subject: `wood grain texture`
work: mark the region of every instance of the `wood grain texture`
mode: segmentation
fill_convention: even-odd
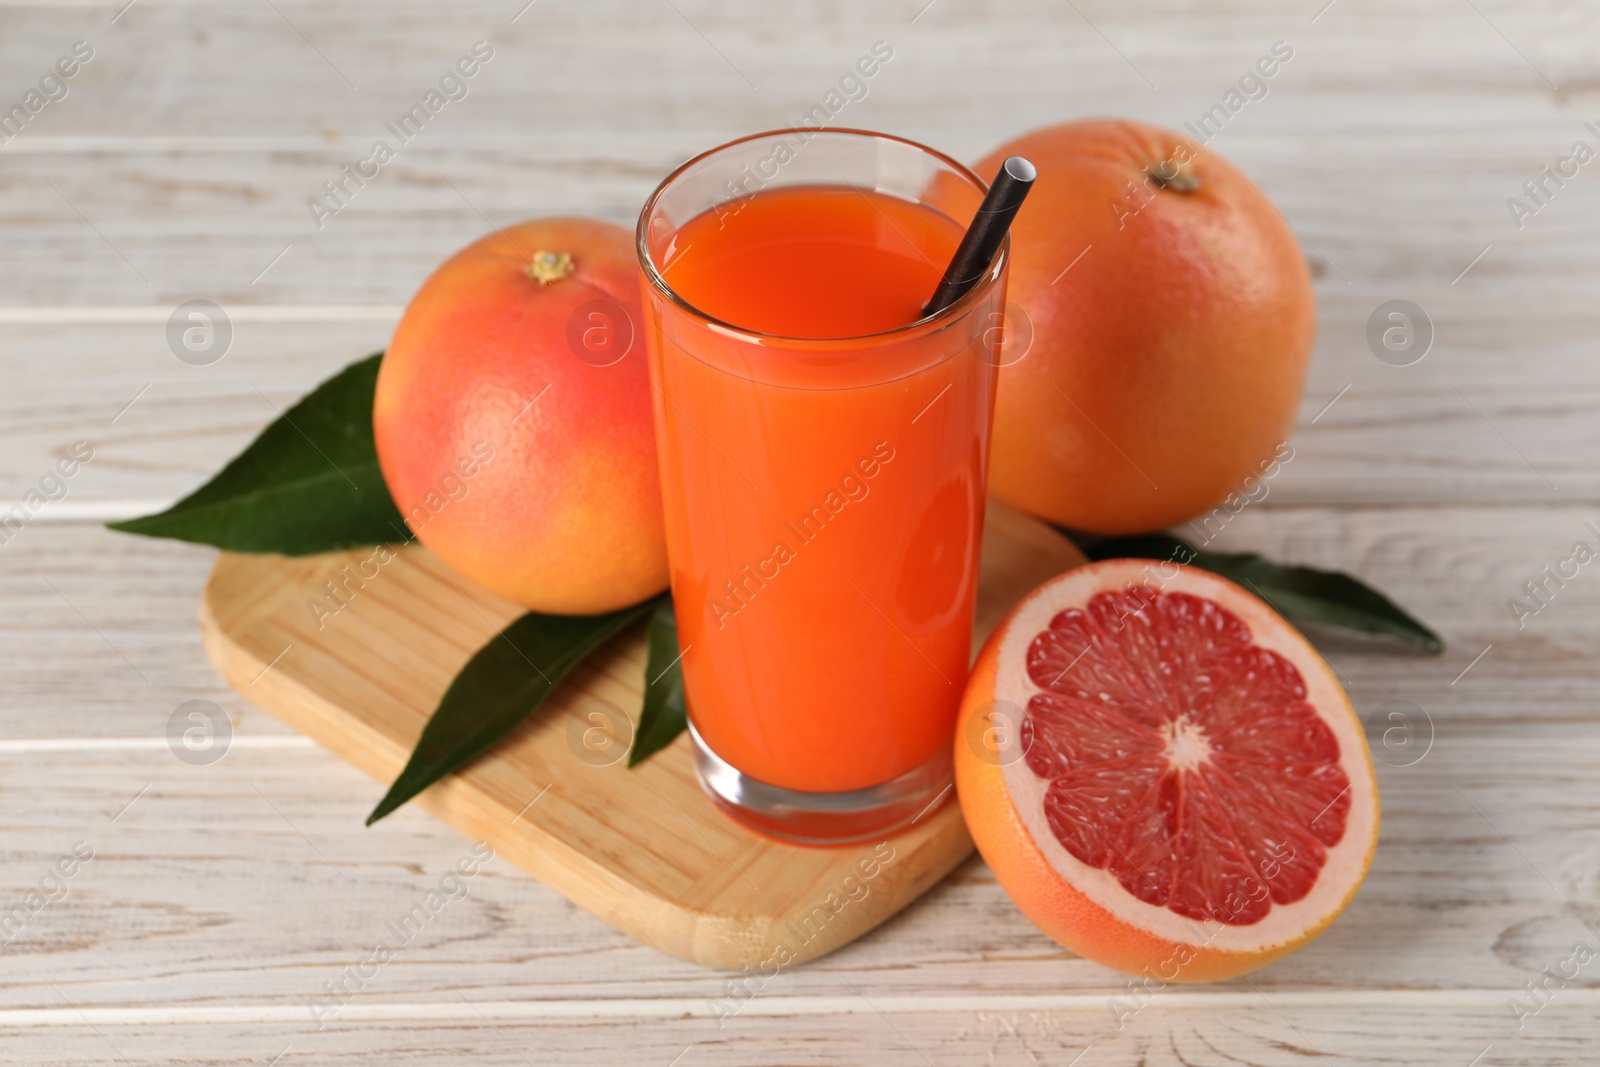
[[[1462,299],[1447,312],[1412,293],[1435,312],[1437,349],[1413,367],[1381,364],[1367,349],[1364,332],[1369,312],[1393,294],[1377,287],[1357,294],[1341,286],[1321,292],[1321,341],[1293,437],[1294,457],[1271,484],[1270,502],[1295,504],[1572,502],[1600,499],[1600,472],[1590,459],[1600,452],[1600,424],[1584,415],[1600,402],[1600,363],[1592,358],[1593,337],[1600,335],[1600,313],[1587,294],[1520,293],[1515,311],[1477,297]],[[156,510],[198,486],[287,406],[345,365],[385,346],[402,302],[433,264],[419,258],[396,305],[351,305],[347,321],[328,321],[323,307],[308,308],[304,322],[291,320],[295,309],[232,307],[234,345],[220,362],[202,368],[181,363],[167,348],[164,309],[142,322],[78,322],[67,314],[54,323],[0,321],[0,371],[10,387],[0,397],[0,505],[13,504],[76,439],[91,442],[97,457],[70,484],[69,506],[110,518]],[[440,256],[486,229],[477,216],[464,217]]]
[[[276,1006],[294,1010],[365,955],[386,921],[409,911],[469,845],[419,811],[405,809],[370,831],[359,825],[382,788],[320,750],[259,747],[283,729],[220,686],[201,655],[192,615],[209,552],[68,526],[34,530],[0,555],[10,619],[3,664],[7,692],[36,694],[1,704],[6,738],[31,737],[43,743],[102,742],[97,748],[14,749],[0,743],[0,811],[7,899],[18,897],[73,840],[87,839],[102,853],[67,897],[9,945],[4,1007],[42,1009],[59,1004],[49,981],[84,1006]],[[1424,715],[1410,726],[1433,741],[1423,757],[1385,744],[1386,718],[1371,728],[1385,808],[1384,834],[1372,874],[1351,909],[1314,946],[1249,979],[1267,993],[1354,989],[1517,990],[1581,933],[1596,875],[1594,710],[1582,654],[1594,641],[1596,589],[1575,583],[1520,635],[1503,611],[1499,585],[1516,582],[1584,520],[1581,508],[1456,509],[1246,510],[1227,531],[1228,544],[1373,574],[1462,647],[1443,662],[1369,642],[1320,639],[1368,719],[1391,699],[1411,700]],[[362,997],[392,1003],[453,1001],[457,986],[476,1000],[720,997],[722,977],[673,960],[605,927],[500,861],[471,883],[471,892]],[[1021,995],[1121,990],[1121,978],[1060,951],[1017,914],[984,866],[973,859],[883,927],[818,963],[789,972],[770,997],[838,995],[847,979],[875,996]],[[164,732],[173,708],[187,698],[215,699],[238,718],[233,749],[212,767],[185,766],[168,751]],[[160,686],[154,695],[87,623],[36,578],[43,573]],[[1467,634],[1498,645],[1452,687],[1475,652]]]
[[[1586,569],[1520,629],[1506,602],[1596,520],[1600,189],[1587,167],[1519,229],[1505,203],[1600,120],[1600,55],[1590,9],[1573,3],[1193,0],[905,0],[738,5],[631,0],[238,5],[170,0],[101,4],[0,0],[0,104],[14,102],[75,39],[92,41],[97,57],[0,154],[0,511],[14,503],[74,440],[91,440],[97,457],[0,555],[0,900],[16,901],[75,840],[93,841],[98,856],[0,955],[0,1063],[513,1063],[1010,1065],[1589,1064],[1599,1029],[1587,971],[1519,1030],[1507,1004],[1596,919],[1595,692],[1600,589]],[[1068,117],[1119,113],[1177,128],[1212,105],[1276,39],[1296,56],[1211,144],[1252,176],[1295,225],[1318,286],[1319,340],[1288,463],[1267,500],[1230,521],[1213,545],[1343,568],[1370,580],[1443,631],[1452,649],[1437,660],[1321,631],[1312,636],[1345,679],[1378,754],[1386,824],[1372,875],[1348,913],[1308,950],[1198,1003],[1166,990],[1119,1031],[1106,1004],[1122,979],[1061,952],[1023,921],[975,857],[877,930],[774,983],[719,1029],[708,1001],[728,996],[721,976],[639,945],[498,860],[320,1031],[308,1006],[465,853],[465,841],[418,809],[361,829],[378,787],[226,688],[204,658],[193,619],[211,552],[106,534],[87,520],[150,511],[198,485],[288,402],[345,364],[383,345],[403,304],[439,259],[498,223],[568,211],[626,223],[667,168],[726,137],[794,120],[880,37],[897,55],[839,121],[906,134],[973,160],[1015,132]],[[348,208],[318,231],[304,204],[478,38],[493,39],[497,58]],[[167,314],[191,297],[220,301],[237,327],[233,350],[209,368],[180,364],[163,339]],[[1435,324],[1435,346],[1418,365],[1391,368],[1374,358],[1364,334],[1375,307],[1397,297],[1419,303]],[[217,702],[234,722],[232,747],[211,767],[182,764],[166,746],[169,717],[188,698]],[[1393,700],[1418,707],[1435,743],[1420,762],[1384,745]]]
[[[584,748],[580,738],[595,720],[620,737],[623,719],[636,724],[646,656],[642,627],[635,627],[581,663],[533,718],[488,754],[427,790],[415,802],[605,921],[664,952],[708,966],[751,971],[815,959],[878,925],[945,876],[972,848],[959,808],[948,800],[879,843],[823,850],[782,844],[745,829],[718,813],[696,783],[687,735],[636,768],[626,766],[626,739],[609,760]],[[237,690],[383,783],[394,780],[453,677],[474,652],[523,612],[457,577],[419,545],[376,561],[371,549],[297,559],[221,554],[200,601],[201,636],[218,671]],[[1042,523],[995,504],[986,519],[976,646],[1020,595],[1084,559],[1071,544]],[[346,599],[330,614],[322,588],[328,580],[343,588]],[[307,610],[313,599],[324,603],[320,614]]]
[[[1299,508],[1274,506],[1272,497],[1229,520],[1208,548],[1261,551],[1272,558],[1347,571],[1377,586],[1442,633],[1450,648],[1440,657],[1428,657],[1386,642],[1314,628],[1310,635],[1345,683],[1359,712],[1368,715],[1388,700],[1409,699],[1461,731],[1482,724],[1562,723],[1579,732],[1596,722],[1594,649],[1600,642],[1600,583],[1586,569],[1521,626],[1508,604],[1544,566],[1568,554],[1590,520],[1600,524],[1600,506]],[[282,734],[282,727],[223,685],[201,651],[192,611],[215,553],[202,547],[114,534],[85,523],[53,523],[48,512],[0,549],[0,593],[8,609],[0,614],[0,678],[10,699],[0,701],[0,738],[162,738],[173,708],[186,699],[209,699],[226,709],[240,734]]]
[[[333,1025],[321,1032],[277,1022],[108,1026],[17,1030],[0,1051],[0,1062],[49,1067],[97,1067],[129,1062],[196,1062],[194,1049],[232,1047],[261,1065],[282,1053],[281,1062],[323,1065],[472,1063],[518,1067],[546,1063],[625,1062],[667,1067],[677,1055],[681,1064],[752,1065],[916,1064],[925,1067],[1036,1067],[1041,1064],[1142,1064],[1148,1067],[1302,1067],[1309,1062],[1343,1067],[1436,1064],[1447,1066],[1537,1064],[1543,1067],[1585,1067],[1592,1062],[1592,997],[1557,999],[1520,1033],[1511,1032],[1487,1000],[1463,1004],[1395,1002],[1308,1006],[1252,994],[1237,1003],[1163,1007],[1160,998],[1119,1032],[1102,997],[1076,1010],[871,1010],[880,998],[847,990],[837,999],[856,1013],[739,1016],[720,1030],[708,1019],[605,1018],[534,1022],[501,1019],[491,1003],[474,1015],[471,999],[455,1001],[466,1017],[453,1022],[391,1020]]]
[[[466,1017],[453,1023],[426,1020],[341,1023],[321,1032],[277,1022],[108,1026],[17,1030],[0,1051],[0,1062],[40,1067],[98,1067],[132,1062],[197,1062],[194,1049],[237,1048],[253,1062],[325,1065],[470,1063],[509,1067],[548,1063],[625,1062],[668,1067],[676,1055],[683,1066],[914,1064],[924,1067],[1036,1067],[1041,1064],[1123,1064],[1150,1067],[1302,1067],[1309,1063],[1374,1067],[1425,1064],[1453,1067],[1537,1064],[1543,1067],[1585,1067],[1592,1063],[1592,998],[1557,999],[1520,1033],[1511,1032],[1487,1002],[1410,1004],[1406,1000],[1316,1007],[1255,996],[1229,1005],[1163,1006],[1160,998],[1119,1032],[1102,997],[1076,1010],[871,1010],[880,998],[847,990],[837,999],[856,1013],[795,1014],[778,1017],[739,1016],[720,1030],[708,1019],[607,1018],[529,1022],[497,1018],[493,1004],[474,1015],[471,1000],[455,1002]]]
[[[495,225],[538,214],[586,213],[629,225],[658,177],[691,153],[733,135],[795,119],[877,38],[891,42],[897,54],[839,119],[911,134],[972,160],[1006,136],[1063,117],[1117,112],[1179,128],[1213,104],[1275,39],[1291,42],[1296,56],[1211,142],[1269,192],[1301,234],[1322,303],[1319,345],[1279,499],[1307,503],[1587,500],[1600,496],[1593,406],[1600,394],[1592,346],[1600,218],[1593,181],[1573,180],[1519,229],[1505,204],[1600,117],[1593,53],[1568,8],[1341,1],[1322,14],[1263,3],[979,4],[939,1],[912,25],[921,4],[798,3],[751,16],[703,4],[537,4],[515,22],[501,5],[285,7],[139,3],[113,27],[99,8],[7,6],[0,53],[7,69],[34,70],[80,35],[100,48],[66,97],[1,148],[0,213],[8,222],[0,279],[6,305],[149,307],[158,319],[138,327],[43,331],[0,323],[9,372],[0,489],[13,498],[36,479],[50,453],[92,429],[127,480],[118,494],[97,470],[80,497],[160,504],[188,490],[272,416],[248,382],[280,403],[385,341],[387,325],[329,331],[242,325],[238,344],[280,372],[185,367],[165,351],[160,318],[180,300],[203,297],[243,311],[254,304],[400,307],[440,259]],[[320,231],[304,206],[465,48],[487,34],[500,50],[470,88]],[[1434,323],[1435,347],[1413,367],[1384,365],[1367,348],[1367,319],[1383,301],[1414,300]],[[102,426],[150,381],[157,384],[114,428]]]
[[[237,742],[222,759],[207,767],[182,764],[165,748],[0,754],[0,815],[6,828],[0,890],[9,908],[79,839],[96,851],[62,898],[31,920],[5,949],[6,982],[0,989],[0,1033],[10,1012],[60,1008],[57,990],[85,1009],[299,1011],[353,967],[471,851],[471,842],[411,807],[369,830],[360,824],[379,790],[369,778],[321,749],[262,749]],[[1378,763],[1385,822],[1371,874],[1347,912],[1314,944],[1261,972],[1207,989],[1249,998],[1257,989],[1314,1002],[1318,994],[1372,993],[1510,995],[1562,959],[1576,940],[1600,944],[1583,923],[1594,920],[1600,825],[1591,799],[1600,785],[1600,740],[1546,724],[1461,731],[1438,721],[1434,745],[1412,766]],[[354,1005],[440,1004],[455,1001],[454,987],[482,1000],[546,1004],[548,1012],[641,1014],[726,996],[728,975],[669,957],[613,929],[528,877],[504,855],[486,866],[375,978],[369,974]],[[1124,993],[1128,979],[1058,948],[1018,913],[976,856],[893,918],[830,956],[783,971],[761,1000],[848,995],[847,982],[886,997],[1009,998],[1021,1010],[1048,1009],[1052,995]]]

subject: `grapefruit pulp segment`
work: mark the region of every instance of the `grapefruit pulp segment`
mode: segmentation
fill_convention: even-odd
[[[1191,958],[1187,972],[1168,980],[1202,980],[1250,970],[1307,941],[1336,917],[1364,877],[1376,839],[1378,813],[1375,781],[1360,724],[1330,669],[1297,632],[1260,600],[1224,579],[1197,570],[1121,559],[1075,569],[1041,586],[1016,606],[979,655],[962,714],[1012,714],[1018,721],[1010,751],[957,750],[958,786],[977,845],[1024,913],[1068,947],[1124,969],[1153,952],[1152,964],[1180,949]]]

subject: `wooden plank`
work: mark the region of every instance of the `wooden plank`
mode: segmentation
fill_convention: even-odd
[[[1580,501],[1600,496],[1600,471],[1584,459],[1600,447],[1600,424],[1583,416],[1600,401],[1600,367],[1589,355],[1589,339],[1600,324],[1593,302],[1556,296],[1529,298],[1515,315],[1492,306],[1464,309],[1448,321],[1452,350],[1403,369],[1377,362],[1360,338],[1367,315],[1382,295],[1326,291],[1323,301],[1323,346],[1312,369],[1293,443],[1294,457],[1268,487],[1270,503],[1349,502]],[[0,500],[16,502],[76,440],[89,440],[97,456],[69,485],[69,507],[104,517],[156,509],[201,484],[284,408],[347,363],[386,345],[393,320],[378,313],[357,322],[259,322],[239,308],[232,350],[211,367],[182,364],[166,347],[164,322],[0,325],[0,370],[10,385],[0,403]],[[1523,311],[1543,324],[1517,341]],[[1515,363],[1501,355],[1519,345],[1523,356]]]
[[[20,752],[0,747],[1,900],[15,904],[80,839],[96,852],[60,899],[32,918],[6,947],[7,973],[0,1009],[58,1009],[57,989],[79,1006],[104,1008],[275,1007],[298,1011],[373,949],[471,850],[472,844],[411,807],[369,830],[360,825],[381,789],[351,767],[315,749],[272,749],[235,742],[220,761],[204,766],[180,762],[164,748]],[[1600,821],[1590,800],[1600,785],[1600,738],[1559,723],[1469,727],[1441,718],[1433,745],[1414,765],[1378,762],[1384,828],[1370,877],[1347,912],[1311,947],[1259,973],[1215,987],[1241,995],[1370,990],[1411,991],[1487,990],[1506,997],[1560,961],[1576,939],[1600,944],[1584,928]],[[453,1001],[453,985],[485,1000],[571,1002],[722,997],[728,974],[708,971],[647,948],[573,907],[498,858],[465,882],[466,894],[443,908],[363,992],[360,1004]],[[894,919],[820,962],[786,970],[772,996],[840,996],[853,983],[883,996],[1117,994],[1127,989],[1123,977],[1066,953],[1031,928],[975,858]]]
[[[418,1021],[337,1023],[320,1032],[283,1022],[146,1024],[13,1030],[0,1050],[0,1062],[42,1067],[95,1067],[130,1062],[237,1062],[320,1065],[465,1063],[527,1067],[528,1063],[611,1064],[624,1061],[654,1067],[706,1065],[869,1063],[886,1067],[1066,1064],[1078,1056],[1083,1067],[1189,1067],[1226,1064],[1279,1067],[1315,1062],[1370,1065],[1437,1064],[1443,1067],[1536,1063],[1553,1067],[1585,1067],[1592,1062],[1593,998],[1570,992],[1558,998],[1520,1033],[1507,1025],[1500,1003],[1410,1005],[1403,996],[1389,1003],[1311,1007],[1254,996],[1239,1006],[1168,1007],[1160,996],[1121,1031],[1111,1028],[1103,1002],[1074,1011],[1039,1010],[870,1011],[879,999],[868,986],[859,994],[842,991],[860,1010],[850,1015],[741,1016],[719,1031],[709,1019],[612,1018],[531,1022],[499,1017],[491,1003],[475,1014],[472,990],[453,1002],[464,1018],[453,1022]]]
[[[513,145],[460,138],[411,146],[319,230],[306,204],[346,164],[366,153],[369,139],[283,151],[245,146],[228,152],[133,144],[88,155],[103,162],[86,172],[82,152],[9,151],[0,202],[13,234],[0,260],[8,306],[121,304],[166,306],[197,295],[224,303],[391,303],[403,301],[444,256],[493,225],[539,215],[584,214],[631,227],[648,192],[682,159],[732,136],[784,122],[778,116],[711,129],[551,135]],[[1526,180],[1566,153],[1585,128],[1564,115],[1541,123],[1524,114],[1494,116],[1492,98],[1457,101],[1461,109],[1485,108],[1487,130],[1450,122],[1442,111],[1418,115],[1415,126],[1361,135],[1332,133],[1310,145],[1292,130],[1317,124],[1337,99],[1274,114],[1275,123],[1219,136],[1211,147],[1243,168],[1296,225],[1322,293],[1345,292],[1409,298],[1444,317],[1486,301],[1527,322],[1514,300],[1525,295],[1576,298],[1594,276],[1595,192],[1575,182],[1520,231],[1505,207]],[[1010,135],[1097,111],[1063,108],[981,134],[873,114],[870,124],[914,137],[973,161]],[[125,184],[104,185],[94,175],[101,165],[116,168]],[[1391,165],[1422,172],[1413,184],[1393,183]],[[1312,148],[1340,153],[1337,171]],[[1448,177],[1452,196],[1431,195]],[[1471,337],[1447,330],[1439,343]],[[1486,244],[1494,248],[1466,272]],[[1359,332],[1349,339],[1365,352]]]
[[[361,822],[379,792],[366,777],[318,750],[265,750],[241,745],[211,766],[184,765],[164,751],[0,753],[7,794],[0,801],[5,834],[0,900],[16,902],[76,840],[86,841],[97,855],[69,885],[69,894],[29,921],[10,945],[0,1009],[54,1008],[53,981],[75,1004],[103,1008],[246,1005],[299,1007],[357,962],[473,848],[471,843],[411,808],[368,831]],[[1600,828],[1591,803],[1600,769],[1600,742],[1555,724],[1462,730],[1442,722],[1433,749],[1413,766],[1378,765],[1385,821],[1372,873],[1348,911],[1313,946],[1244,980],[1216,986],[1236,993],[1370,989],[1375,973],[1393,990],[1516,990],[1583,938],[1590,867]],[[369,990],[382,1003],[449,998],[452,984],[489,1000],[721,997],[728,974],[697,968],[631,941],[498,859],[466,882],[467,895],[445,907]],[[815,965],[784,970],[781,995],[838,995],[847,980],[886,996],[914,997],[952,990],[1013,995],[1123,991],[1124,977],[1063,952],[1018,914],[975,858],[896,918]]]
[[[41,518],[89,514],[103,519],[155,510],[202,484],[284,409],[343,366],[386,346],[394,317],[350,321],[261,322],[241,313],[233,323],[232,346],[217,364],[191,366],[176,359],[165,341],[165,314],[151,322],[63,326],[51,324],[0,325],[0,374],[10,386],[0,401],[0,511],[21,500],[79,440],[90,443],[94,457],[67,481],[64,499],[43,506]]]
[[[1573,506],[1474,508],[1275,508],[1271,497],[1218,525],[1212,548],[1261,551],[1274,558],[1345,570],[1376,585],[1441,632],[1450,646],[1444,657],[1426,657],[1389,643],[1314,628],[1312,637],[1343,677],[1359,712],[1366,716],[1391,699],[1409,699],[1455,730],[1481,723],[1512,725],[1531,720],[1582,725],[1595,721],[1593,649],[1600,640],[1600,587],[1585,570],[1547,598],[1548,606],[1518,622],[1509,601],[1528,601],[1523,583],[1541,578],[1541,568],[1565,558],[1579,538],[1597,543],[1584,524],[1600,520],[1592,508]],[[0,584],[9,610],[0,615],[0,681],[14,698],[0,703],[0,737],[163,737],[169,715],[184,699],[209,699],[227,710],[241,733],[282,733],[275,723],[222,685],[201,651],[193,611],[214,552],[201,547],[113,534],[88,524],[51,522],[48,511],[0,549]],[[1204,530],[1180,531],[1203,543]]]
[[[1324,290],[1322,343],[1307,385],[1290,460],[1267,488],[1272,503],[1452,503],[1594,499],[1600,492],[1600,471],[1583,459],[1600,447],[1600,427],[1584,414],[1600,401],[1600,365],[1589,356],[1589,339],[1600,326],[1592,301],[1548,293],[1528,297],[1517,314],[1469,300],[1439,321],[1441,351],[1408,368],[1389,367],[1372,356],[1361,337],[1367,316],[1385,294]],[[194,488],[242,448],[276,413],[346,364],[385,345],[395,319],[380,305],[353,321],[259,321],[248,308],[237,308],[232,347],[216,365],[190,367],[168,350],[164,322],[0,325],[0,369],[10,386],[0,404],[0,500],[17,501],[76,440],[90,441],[97,457],[69,486],[72,504],[106,517],[159,507]]]
[[[1290,460],[1267,488],[1271,503],[1446,503],[1587,500],[1600,496],[1600,470],[1584,459],[1600,448],[1600,426],[1585,414],[1600,402],[1600,367],[1588,351],[1600,317],[1591,300],[1550,293],[1527,296],[1516,313],[1469,299],[1439,320],[1441,350],[1414,366],[1397,369],[1374,358],[1361,340],[1367,316],[1386,295],[1378,289],[1356,294],[1324,287],[1323,340],[1308,382]],[[164,316],[136,323],[0,324],[0,370],[9,386],[0,403],[0,501],[15,502],[79,439],[92,443],[97,457],[69,485],[71,505],[106,518],[159,507],[200,485],[280,411],[339,368],[385,345],[394,321],[381,304],[356,321],[258,321],[248,308],[235,308],[234,339],[228,354],[210,367],[181,363],[166,346]],[[475,232],[464,223],[460,241]]]
[[[847,64],[877,37],[893,42],[897,57],[839,119],[907,131],[972,158],[991,146],[1000,109],[1013,131],[1074,114],[1127,113],[1175,127],[1199,117],[1276,38],[1293,42],[1297,56],[1218,137],[1217,146],[1247,164],[1344,276],[1413,281],[1421,274],[1453,276],[1479,248],[1456,223],[1533,243],[1576,249],[1590,192],[1578,186],[1562,192],[1562,227],[1514,231],[1503,200],[1582,131],[1559,87],[1582,75],[1583,39],[1564,10],[1526,11],[1495,2],[1476,10],[1348,2],[1314,22],[1266,1],[1212,5],[1201,19],[1183,2],[1070,9],[1050,3],[942,5],[910,23],[919,10],[798,3],[768,24],[703,3],[640,8],[613,3],[536,8],[512,25],[500,5],[419,6],[370,17],[370,8],[294,6],[293,21],[265,9],[186,4],[143,5],[109,35],[92,9],[12,7],[0,52],[11,69],[40,67],[79,33],[98,39],[101,51],[59,105],[51,105],[6,150],[20,166],[24,157],[153,149],[212,156],[245,150],[314,155],[321,171],[359,152],[473,40],[494,35],[502,52],[408,152],[428,153],[450,143],[510,151],[542,177],[534,187],[583,197],[585,188],[635,182],[633,204],[664,167],[717,138],[794,119],[827,91]],[[209,213],[309,232],[304,202],[321,181],[279,183],[258,159],[235,159],[220,178],[191,155],[177,174],[146,172],[144,160],[129,157],[103,186],[74,168],[105,230],[204,239]],[[35,208],[26,241],[58,235],[103,260],[111,253],[42,181],[21,179],[8,189]],[[405,181],[418,203],[455,196],[432,166]],[[23,277],[32,286],[95,284],[61,269]],[[126,292],[149,295],[126,265],[112,259]],[[504,188],[528,204],[527,169]],[[1515,282],[1496,255],[1482,267]],[[347,254],[371,254],[377,245],[350,241]],[[1431,47],[1419,55],[1410,42],[1425,31]],[[529,100],[541,104],[538,124],[526,122]],[[216,280],[190,266],[190,280]]]
[[[117,1048],[148,1062],[169,1062],[201,1050],[223,1050],[263,1064],[287,1047],[286,1061],[307,1064],[456,1062],[520,1065],[531,1062],[614,1063],[620,1055],[645,1064],[666,1064],[677,1054],[685,1063],[742,1065],[768,1061],[779,1047],[787,1064],[869,1063],[889,1065],[1066,1063],[1089,1047],[1083,1064],[1161,1066],[1228,1063],[1273,1067],[1304,1062],[1304,1057],[1331,1057],[1331,1063],[1460,1065],[1491,1048],[1483,1063],[1587,1064],[1583,1045],[1594,1033],[1581,1008],[1556,1004],[1539,1017],[1539,1031],[1504,1038],[1476,1008],[1431,1008],[1427,1018],[1449,1031],[1444,1039],[1429,1035],[1405,1007],[1376,1007],[1369,1010],[1287,1008],[1283,1014],[1259,1003],[1244,1009],[1151,1010],[1125,1032],[1106,1035],[1099,1015],[1044,1012],[893,1013],[816,1018],[742,1019],[721,1033],[702,1021],[607,1020],[584,1023],[395,1023],[353,1026],[309,1034],[280,1025],[135,1027],[107,1028],[101,1035],[82,1027],[49,1033],[19,1031],[0,1062],[81,1067],[119,1062]]]
[[[285,5],[286,17],[248,6],[196,3],[143,4],[107,32],[107,14],[92,6],[7,4],[6,61],[20,70],[43,69],[75,36],[91,36],[99,51],[58,110],[52,104],[26,133],[61,138],[159,136],[361,138],[396,106],[417,96],[473,41],[492,36],[501,51],[472,82],[470,96],[441,115],[455,133],[509,133],[505,118],[520,115],[528,132],[596,124],[614,130],[714,123],[724,115],[748,128],[810,105],[875,37],[894,42],[896,59],[859,108],[889,108],[918,122],[988,133],[999,101],[1022,120],[1055,113],[1075,101],[1091,111],[1160,110],[1174,126],[1220,95],[1276,38],[1291,41],[1297,54],[1263,100],[1249,104],[1237,122],[1265,123],[1272,108],[1344,96],[1367,104],[1360,112],[1327,112],[1331,132],[1388,131],[1432,107],[1461,127],[1482,119],[1449,102],[1497,93],[1503,107],[1553,115],[1569,98],[1587,55],[1575,8],[1520,9],[1507,0],[1481,3],[1483,14],[1414,1],[1392,4],[1352,0],[1323,15],[1261,0],[1226,0],[1199,12],[1181,0],[1157,0],[1133,8],[1098,2],[1065,9],[1046,0],[1011,3],[839,5],[810,0],[755,17],[702,0],[683,0],[676,11],[607,0],[579,8],[535,7],[516,19],[516,4]],[[1005,92],[1009,84],[1059,92],[1055,100]],[[1420,54],[1411,45],[1418,33],[1427,33],[1431,47]],[[541,106],[536,124],[525,119],[530,100]],[[1012,76],[996,83],[980,75],[1000,70]],[[1386,72],[1381,84],[1362,75]]]

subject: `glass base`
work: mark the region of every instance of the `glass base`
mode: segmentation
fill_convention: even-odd
[[[818,846],[845,845],[884,837],[927,818],[953,794],[951,750],[944,745],[925,763],[885,783],[865,789],[833,793],[804,792],[777,787],[745,775],[717,756],[690,725],[696,777],[713,802],[733,819],[763,834],[793,843]]]

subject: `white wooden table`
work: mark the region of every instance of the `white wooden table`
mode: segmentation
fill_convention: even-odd
[[[94,55],[0,152],[0,512],[17,502],[81,439],[95,457],[0,550],[0,907],[23,902],[63,855],[93,851],[0,950],[0,1063],[223,1063],[990,1064],[1594,1063],[1600,959],[1554,981],[1577,942],[1600,949],[1599,575],[1586,568],[1519,628],[1507,601],[1600,519],[1600,190],[1588,166],[1518,227],[1505,203],[1600,121],[1600,22],[1593,4],[1496,0],[1096,0],[713,3],[707,0],[361,3],[0,0],[0,104],[10,107],[81,39]],[[590,214],[630,225],[647,190],[685,156],[735,135],[796,120],[878,39],[895,57],[837,121],[899,132],[973,160],[1006,136],[1060,118],[1111,112],[1178,127],[1205,112],[1278,39],[1295,56],[1211,143],[1257,179],[1298,228],[1317,279],[1322,324],[1291,465],[1216,543],[1361,574],[1438,627],[1451,645],[1442,658],[1318,632],[1363,715],[1409,700],[1416,745],[1377,749],[1386,819],[1366,888],[1313,947],[1244,981],[1160,992],[1119,1030],[1107,999],[1127,993],[1119,976],[1061,951],[1018,915],[977,859],[860,943],[783,976],[720,1028],[707,1005],[725,979],[637,945],[497,860],[392,963],[350,978],[390,919],[411,909],[471,844],[413,809],[363,830],[379,788],[223,687],[200,650],[194,612],[210,551],[105,533],[101,521],[158,508],[200,483],[287,403],[346,362],[383,346],[404,302],[435,262],[494,225],[543,214]],[[481,39],[495,54],[454,101],[319,230],[306,204]],[[1364,336],[1373,309],[1394,298],[1425,308],[1436,335],[1426,359],[1400,368],[1376,359]],[[191,298],[222,304],[234,328],[226,358],[202,367],[179,361],[165,339],[172,308]],[[186,700],[214,701],[234,720],[224,759],[194,766],[168,750],[169,720]],[[342,1008],[318,1027],[308,1003],[343,985]]]

